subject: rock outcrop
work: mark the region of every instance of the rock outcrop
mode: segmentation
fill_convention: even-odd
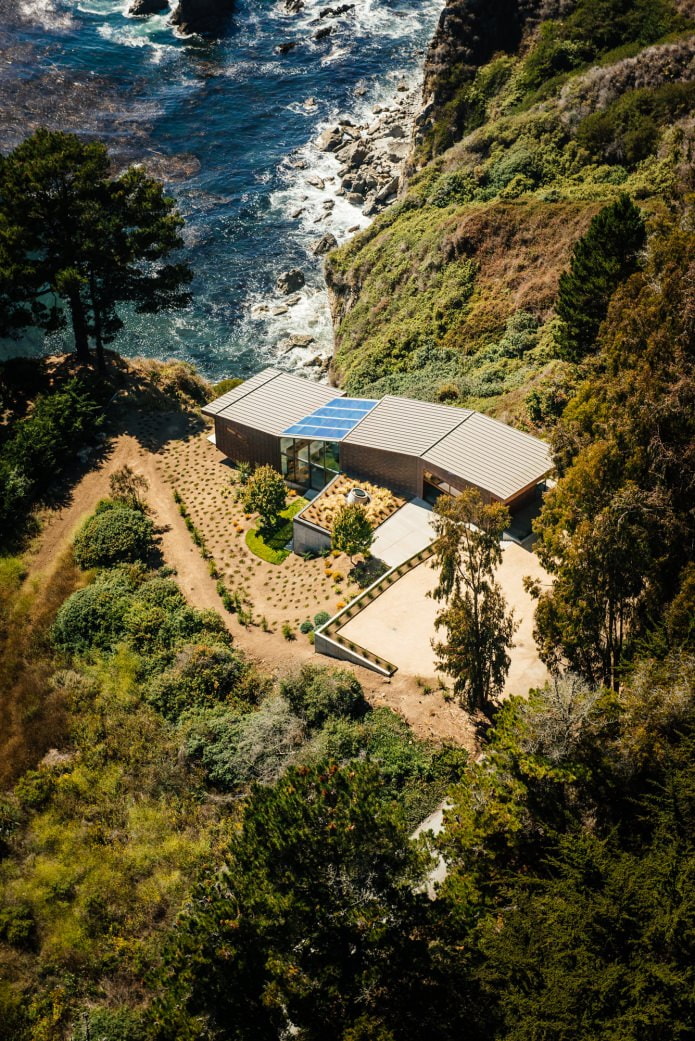
[[[130,16],[143,17],[159,13],[168,8],[168,0],[133,0],[129,9]]]
[[[305,285],[305,277],[303,273],[300,269],[292,269],[281,274],[277,280],[276,287],[279,292],[285,295],[289,295],[296,292]]]
[[[215,32],[232,12],[234,7],[234,0],[179,0],[172,16],[172,23],[185,32],[205,34]]]

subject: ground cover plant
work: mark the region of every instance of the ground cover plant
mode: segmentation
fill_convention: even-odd
[[[293,532],[292,519],[307,503],[301,498],[297,498],[286,507],[279,511],[272,525],[248,531],[245,538],[246,544],[253,554],[272,564],[281,564],[289,555],[291,551],[287,547],[292,540]]]

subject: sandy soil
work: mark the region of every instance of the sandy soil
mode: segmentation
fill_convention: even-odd
[[[433,623],[440,605],[429,595],[436,585],[436,575],[430,560],[405,575],[340,630],[342,636],[363,646],[398,666],[399,672],[420,676],[432,682],[437,670],[432,641],[438,634]],[[549,677],[548,671],[539,658],[532,634],[535,603],[523,587],[523,577],[528,575],[546,584],[551,581],[534,554],[513,543],[504,543],[502,563],[497,573],[497,579],[518,623],[513,646],[510,652],[511,664],[504,693],[526,694],[531,687],[542,686]]]
[[[281,636],[279,624],[283,619],[295,624],[322,609],[335,610],[337,598],[348,583],[326,577],[324,560],[306,561],[292,555],[280,566],[268,564],[251,555],[244,542],[244,532],[255,524],[234,502],[230,468],[207,438],[209,430],[198,418],[174,414],[133,414],[124,425],[129,432],[115,437],[109,447],[76,482],[62,507],[43,513],[42,530],[27,555],[30,579],[44,579],[51,573],[63,549],[99,499],[109,495],[109,476],[126,463],[149,480],[147,499],[159,536],[164,562],[176,569],[179,584],[192,606],[220,611],[237,644],[265,670],[277,675],[304,661],[319,660],[307,638],[300,634],[290,643]],[[413,676],[403,672],[388,680],[366,669],[335,662],[356,672],[372,704],[389,706],[405,718],[418,736],[459,743],[473,750],[476,742],[469,717],[454,703],[446,701],[440,692],[426,694]],[[172,496],[176,485],[197,527],[201,530],[231,589],[243,584],[256,619],[265,613],[272,632],[266,633],[257,625],[241,626],[235,617],[224,611],[206,563],[192,541]],[[347,558],[330,559],[330,573],[345,575],[350,567]]]

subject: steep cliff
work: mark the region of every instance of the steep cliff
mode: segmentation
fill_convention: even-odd
[[[495,5],[478,0],[448,0],[426,60],[422,113],[415,132],[407,186],[399,201],[378,217],[371,227],[328,258],[327,275],[337,325],[333,377],[354,394],[392,392],[471,405],[530,426],[535,420],[529,399],[562,394],[569,370],[556,356],[553,337],[555,300],[560,272],[567,266],[573,245],[599,209],[626,191],[649,214],[674,205],[693,188],[692,151],[695,144],[695,38],[692,5],[664,0],[503,0]]]

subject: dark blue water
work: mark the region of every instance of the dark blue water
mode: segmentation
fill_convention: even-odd
[[[10,147],[36,124],[76,130],[105,138],[119,163],[142,161],[166,182],[186,219],[187,256],[195,271],[194,302],[187,310],[153,317],[126,314],[126,328],[114,345],[124,354],[191,360],[210,378],[253,372],[277,357],[277,344],[290,335],[312,335],[316,342],[306,351],[282,356],[289,367],[330,346],[331,328],[319,262],[311,254],[309,244],[328,230],[343,242],[349,227],[368,223],[359,211],[339,200],[329,216],[321,206],[328,193],[307,185],[306,176],[318,171],[325,177],[335,173],[338,162],[315,151],[310,142],[339,114],[365,120],[376,102],[389,102],[399,81],[419,75],[423,51],[432,33],[443,0],[355,0],[355,11],[339,19],[317,20],[329,0],[307,0],[303,12],[288,15],[280,2],[241,0],[222,39],[212,42],[177,37],[164,16],[138,21],[125,16],[128,3],[109,0],[4,0],[4,66],[0,75],[3,139]],[[301,302],[283,314],[271,314],[282,304],[273,289],[278,273],[296,265],[308,276]],[[44,344],[28,338],[17,346],[0,348],[5,355],[61,348],[56,338]],[[312,39],[318,28],[332,24],[333,34],[321,42]],[[276,53],[278,44],[296,40],[299,44],[286,56]],[[299,220],[289,217],[300,206],[305,210]]]

